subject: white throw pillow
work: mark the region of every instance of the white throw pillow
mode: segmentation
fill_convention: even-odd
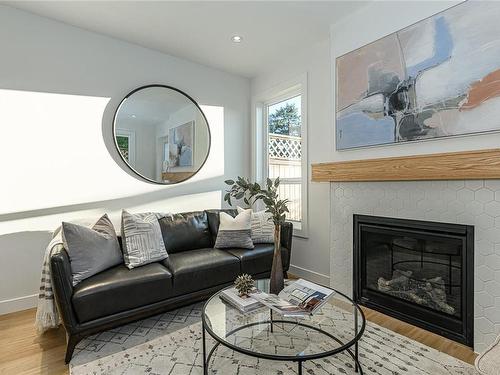
[[[147,264],[160,261],[168,257],[158,220],[158,214],[152,213],[131,214],[124,210],[122,212],[122,230],[121,228],[123,253],[126,266],[130,269]]]
[[[264,210],[255,212],[251,209],[244,209],[240,207],[237,207],[238,213],[246,211],[251,211],[251,234],[252,240],[254,244],[263,243],[274,243],[274,224],[271,220],[272,215]]]
[[[220,222],[216,241],[214,247],[217,248],[238,248],[253,249],[254,245],[251,236],[251,211],[246,211],[239,214],[234,218],[225,212],[219,212],[219,222]]]

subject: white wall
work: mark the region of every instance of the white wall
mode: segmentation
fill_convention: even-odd
[[[116,222],[121,207],[133,210],[179,211],[220,206],[224,179],[249,173],[249,80],[223,72],[7,7],[0,5],[0,130],[0,159],[2,175],[0,189],[0,313],[30,307],[38,290],[41,260],[52,231],[62,220],[110,212]],[[112,116],[121,99],[134,88],[151,83],[167,84],[183,90],[200,103],[210,123],[212,135],[212,149],[209,159],[200,173],[191,180],[174,187],[153,185],[137,180],[118,166],[114,159],[119,159],[117,152],[110,147]]]
[[[330,57],[328,35],[324,41],[298,52],[295,57],[289,59],[273,71],[259,76],[252,80],[251,88],[252,96],[256,97],[267,91],[272,91],[275,87],[280,86],[300,75],[307,73],[308,89],[308,153],[310,163],[330,160],[332,147],[330,140],[332,136],[331,132],[330,107],[331,98],[330,91]],[[330,248],[329,244],[330,232],[330,215],[329,211],[330,191],[328,184],[309,183],[308,189],[309,217],[309,235],[307,239],[294,237],[290,271],[296,275],[306,277],[327,284],[329,283],[329,270]],[[310,182],[310,167],[307,178]]]

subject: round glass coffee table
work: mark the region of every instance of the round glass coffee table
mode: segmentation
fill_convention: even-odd
[[[298,374],[302,375],[302,365],[304,361],[318,359],[344,352],[353,359],[355,371],[364,374],[358,359],[358,342],[363,334],[366,322],[363,312],[353,300],[336,290],[334,294],[313,316],[299,317],[284,317],[266,307],[263,307],[248,313],[243,313],[222,301],[219,292],[215,294],[205,303],[202,316],[203,348],[203,373],[207,375],[211,359],[218,346],[222,345],[237,352],[262,359],[298,362]],[[269,292],[269,279],[256,281],[257,288],[265,292]],[[207,353],[206,331],[217,342]]]

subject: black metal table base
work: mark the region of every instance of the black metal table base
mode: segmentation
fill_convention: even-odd
[[[344,350],[328,352],[314,356],[310,356],[306,359],[292,356],[284,356],[280,357],[266,354],[253,352],[248,350],[227,345],[217,338],[212,336],[217,342],[211,349],[207,357],[206,348],[206,333],[205,322],[203,321],[202,329],[203,363],[203,374],[208,375],[208,371],[209,363],[215,351],[220,344],[240,353],[262,359],[266,359],[278,361],[290,361],[298,363],[298,374],[302,375],[303,367],[303,362],[310,360],[325,358],[339,353],[345,351],[351,356],[354,361],[355,368],[355,372],[363,375],[363,370],[359,362],[358,353],[358,341],[354,342],[354,353],[349,347],[342,349]],[[243,329],[258,325],[270,325],[270,332],[272,333],[274,329],[274,325],[277,323],[291,324],[300,326],[315,330],[331,338],[343,346],[345,344],[340,339],[321,329],[304,323],[282,320],[273,320],[271,312],[271,319],[266,321],[250,323],[239,327],[227,333],[226,337],[234,333]],[[356,332],[357,330],[357,314],[355,314],[355,320]]]

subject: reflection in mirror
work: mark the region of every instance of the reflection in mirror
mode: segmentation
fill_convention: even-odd
[[[197,173],[207,159],[210,147],[210,133],[207,121],[199,106],[187,95],[176,89],[159,85],[153,85],[137,89],[130,94],[122,101],[115,114],[114,121],[114,131],[115,143],[122,158],[135,173],[152,182],[164,184],[174,184],[185,180]]]

